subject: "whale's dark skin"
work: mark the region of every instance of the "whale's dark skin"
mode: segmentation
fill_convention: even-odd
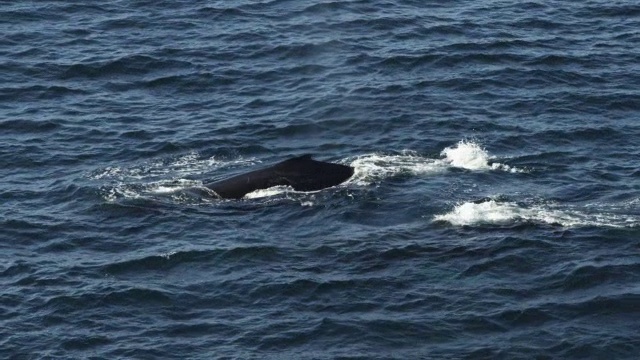
[[[290,186],[297,191],[314,191],[338,185],[351,177],[354,172],[354,168],[350,166],[313,160],[309,154],[298,157],[292,158],[262,169],[253,171],[226,179],[206,184],[205,186],[213,191],[222,198],[229,199],[240,199],[250,192],[260,189],[265,189],[276,186]]]

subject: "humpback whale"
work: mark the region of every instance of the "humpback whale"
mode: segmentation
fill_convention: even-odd
[[[222,198],[229,199],[239,199],[248,193],[260,189],[265,189],[276,186],[290,186],[297,191],[314,191],[338,185],[351,177],[354,172],[354,168],[350,166],[313,160],[311,155],[307,154],[280,162],[268,167],[235,176],[222,180],[206,184],[204,185]]]

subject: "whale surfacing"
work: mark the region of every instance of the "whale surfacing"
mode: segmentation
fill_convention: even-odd
[[[297,191],[314,191],[338,185],[351,177],[354,172],[354,168],[350,166],[314,160],[307,154],[286,160],[268,167],[243,174],[219,181],[206,184],[205,186],[212,190],[222,198],[229,199],[240,199],[249,193],[259,189],[265,189],[276,186],[290,186]]]

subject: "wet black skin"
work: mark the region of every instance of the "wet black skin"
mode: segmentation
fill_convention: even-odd
[[[350,166],[313,160],[309,154],[298,157],[292,158],[265,168],[253,171],[226,179],[206,184],[205,186],[212,190],[222,198],[239,199],[248,193],[260,189],[265,189],[276,186],[290,186],[297,191],[314,191],[338,185],[351,177],[354,172],[354,168]]]

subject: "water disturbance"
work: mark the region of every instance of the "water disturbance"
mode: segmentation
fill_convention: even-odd
[[[640,352],[640,121],[640,5],[632,1],[569,2],[356,0],[352,1],[107,1],[86,3],[43,1],[0,1],[0,307],[0,359],[637,359]],[[308,193],[281,187],[253,191],[240,200],[219,199],[205,184],[303,155],[354,167],[354,176],[338,186]]]

